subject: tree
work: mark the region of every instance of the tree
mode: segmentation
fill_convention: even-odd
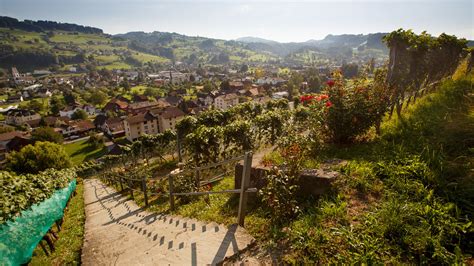
[[[144,92],[144,94],[145,96],[154,97],[160,96],[161,94],[159,90],[159,89],[151,87],[147,87]]]
[[[103,137],[98,134],[95,132],[90,132],[89,135],[88,144],[94,149],[98,149],[103,147],[104,145],[104,141]]]
[[[83,120],[88,118],[88,114],[83,110],[82,109],[78,109],[72,114],[71,118],[74,120]]]
[[[65,103],[69,105],[72,105],[76,103],[76,97],[71,91],[67,91],[66,93],[65,91],[63,95]]]
[[[31,173],[35,174],[50,168],[59,169],[69,168],[72,164],[69,156],[61,145],[49,142],[42,142],[40,141],[35,143],[35,145],[28,145],[24,147],[18,152],[14,151],[7,155],[7,168],[17,173]]]
[[[101,91],[99,90],[95,90],[97,91],[92,92],[89,97],[88,102],[93,105],[99,105],[103,104],[106,100],[107,99],[107,95]]]
[[[42,102],[38,101],[40,100],[34,99],[29,102],[28,103],[26,106],[27,109],[32,110],[36,112],[38,112],[42,111],[44,107]]]
[[[343,77],[349,78],[349,79],[354,77],[357,76],[358,72],[358,65],[356,64],[343,64],[341,68],[342,74],[345,76]]]
[[[60,144],[63,142],[63,136],[59,133],[55,132],[53,128],[49,127],[42,127],[35,129],[32,133],[32,140],[37,141],[47,141]]]
[[[243,64],[240,69],[240,72],[245,73],[247,72],[249,68],[248,69],[248,65],[244,64]]]
[[[121,83],[121,85],[124,89],[126,91],[130,91],[130,87],[131,88],[129,83],[127,79],[125,77],[124,79]]]
[[[52,97],[50,101],[51,111],[53,115],[58,115],[60,111],[60,110],[64,109],[65,105],[65,103],[64,99],[55,95],[55,96]]]
[[[315,93],[320,92],[321,85],[321,81],[318,75],[314,75],[309,77],[307,82],[308,82],[309,91]]]

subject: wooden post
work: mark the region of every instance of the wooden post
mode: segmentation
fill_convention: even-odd
[[[177,142],[178,158],[178,162],[182,162],[181,144],[181,142],[179,134],[177,134]]]
[[[196,184],[195,182],[196,191],[199,191],[200,185],[200,172],[199,168],[196,168],[195,175],[195,180]]]
[[[248,189],[250,181],[250,177],[252,164],[252,153],[250,152],[245,153],[243,169],[242,177],[240,195],[237,224],[243,227],[246,213],[248,195],[246,191]]]
[[[134,199],[133,188],[132,189],[133,185],[132,187],[133,182],[132,180],[128,180],[128,185],[130,192],[131,198]]]
[[[146,175],[144,175],[142,179],[142,189],[144,194],[145,206],[148,207],[148,203],[147,188],[146,179]]]
[[[173,174],[169,174],[168,176],[169,186],[169,190],[170,206],[170,210],[174,210],[175,206],[174,201],[173,188],[174,190],[173,183]]]

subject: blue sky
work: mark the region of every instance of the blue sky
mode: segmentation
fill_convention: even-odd
[[[176,32],[193,36],[202,36],[226,39],[233,39],[246,36],[255,36],[284,42],[295,41],[305,41],[311,39],[321,39],[328,34],[386,32],[402,27],[413,29],[416,33],[425,30],[434,35],[444,32],[474,40],[474,0],[392,0],[388,1],[380,0],[325,0],[275,1],[259,0],[255,1],[223,0],[206,1],[202,0],[170,0],[164,1],[154,0],[74,0],[0,0],[0,15],[16,17],[20,19],[49,20],[82,24],[101,28],[107,33],[124,33],[130,31],[163,31]]]

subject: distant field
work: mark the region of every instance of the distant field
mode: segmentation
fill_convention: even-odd
[[[86,139],[72,143],[63,145],[66,151],[69,155],[74,165],[78,165],[85,161],[90,160],[96,159],[105,154],[105,148],[101,149],[94,149],[89,146]]]

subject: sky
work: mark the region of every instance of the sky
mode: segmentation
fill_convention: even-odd
[[[252,1],[230,0],[161,0],[0,0],[0,15],[14,17],[19,19],[46,20],[74,23],[101,28],[106,33],[113,34],[140,31],[150,32],[154,31],[175,32],[192,36],[200,36],[230,40],[242,37],[251,36],[284,42],[299,42],[314,39],[322,39],[329,34],[362,34],[378,32],[388,32],[399,28],[412,29],[417,33],[425,30],[435,36],[443,32],[474,40],[474,0],[323,0],[277,1],[261,0]]]

